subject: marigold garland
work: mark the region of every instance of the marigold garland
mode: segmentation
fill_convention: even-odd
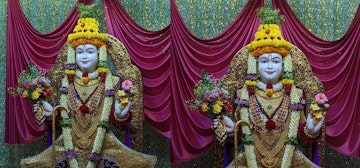
[[[99,39],[95,39],[79,38],[80,39],[76,39],[71,42],[70,45],[73,48],[75,48],[80,45],[88,44],[92,44],[97,47],[100,48],[102,46],[106,46],[106,43],[103,41]]]
[[[265,46],[263,47],[257,48],[250,53],[255,57],[258,57],[263,54],[266,53],[278,53],[284,57],[286,57],[289,53],[288,49],[287,49],[283,47],[276,48],[276,47],[269,46]]]

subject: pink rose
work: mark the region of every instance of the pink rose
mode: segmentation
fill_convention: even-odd
[[[316,102],[320,104],[323,104],[327,102],[328,100],[328,99],[325,94],[321,93],[319,93],[314,97],[316,98]]]
[[[122,87],[124,90],[128,90],[133,87],[133,85],[131,81],[129,80],[125,80],[124,82],[123,80]]]

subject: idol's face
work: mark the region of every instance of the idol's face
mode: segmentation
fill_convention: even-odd
[[[268,84],[274,84],[278,83],[282,73],[282,57],[280,54],[276,53],[266,53],[259,56],[258,65],[258,71],[260,75],[260,79],[263,83]]]
[[[97,47],[91,44],[86,44],[84,45],[80,45],[76,47],[76,62],[82,72],[86,72],[90,73],[95,71],[97,69],[98,61],[98,56]]]

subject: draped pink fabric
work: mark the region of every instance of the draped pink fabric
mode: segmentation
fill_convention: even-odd
[[[221,34],[214,38],[210,39],[201,39],[193,35],[188,29],[182,19],[174,0],[170,0],[170,25],[159,31],[147,31],[136,25],[118,1],[108,0],[102,0],[103,4],[107,27],[109,28],[109,33],[113,35],[122,41],[127,49],[134,64],[139,67],[143,75],[144,87],[144,110],[146,119],[154,129],[171,140],[171,162],[176,163],[183,162],[192,159],[204,152],[211,144],[213,140],[213,132],[210,128],[211,122],[206,116],[198,112],[189,111],[186,106],[185,101],[193,96],[193,88],[195,84],[200,78],[201,69],[204,69],[215,76],[219,78],[225,74],[228,66],[232,58],[236,52],[252,40],[259,24],[258,18],[256,16],[256,9],[263,5],[263,0],[252,0],[248,2],[234,22]]]
[[[198,112],[189,111],[186,106],[185,101],[193,96],[193,87],[200,78],[202,68],[219,78],[225,74],[228,66],[235,53],[251,41],[259,25],[259,20],[256,14],[256,9],[263,6],[263,0],[250,0],[242,10],[237,18],[222,34],[210,39],[201,39],[193,35],[188,29],[182,19],[174,0],[170,0],[170,25],[159,31],[149,31],[140,27],[131,19],[118,0],[102,0],[108,32],[122,41],[129,52],[132,62],[142,71],[144,86],[144,111],[147,122],[160,133],[171,139],[171,162],[176,163],[183,162],[194,158],[207,150],[213,140],[213,132],[210,128],[211,121],[204,115]],[[281,27],[285,38],[300,48],[308,56],[315,75],[323,81],[332,106],[327,116],[327,140],[330,146],[343,153],[353,156],[359,156],[359,124],[360,117],[356,110],[359,109],[360,99],[357,95],[360,86],[359,81],[359,26],[360,12],[358,11],[351,26],[342,39],[334,42],[327,42],[317,38],[308,31],[295,17],[285,0],[275,0],[272,5],[281,9],[287,20]],[[16,79],[22,70],[26,69],[30,60],[45,70],[50,69],[54,63],[59,50],[66,41],[67,34],[74,29],[77,19],[74,8],[59,27],[49,34],[40,34],[28,22],[22,11],[18,0],[8,0],[7,57],[7,76],[6,87],[15,87],[17,83]],[[18,97],[13,97],[6,94],[6,120],[5,143],[25,143],[35,140],[43,135],[43,128],[36,125],[30,105],[24,100]],[[78,2],[93,3],[93,0],[80,0]]]
[[[6,87],[17,87],[17,78],[21,71],[27,69],[27,66],[30,61],[34,63],[39,67],[45,70],[49,70],[55,62],[58,53],[60,49],[66,42],[67,36],[73,29],[77,22],[78,14],[77,16],[75,7],[59,27],[50,33],[46,34],[42,34],[35,30],[28,21],[21,8],[19,0],[8,0],[7,35],[7,60],[6,64],[7,68],[6,77]],[[6,94],[6,117],[5,142],[10,144],[19,143],[26,143],[36,140],[44,135],[44,126],[39,126],[36,124],[31,105],[26,100],[19,97],[20,96],[14,97],[7,93]],[[88,3],[86,4],[93,3],[93,0],[79,0],[79,2]]]
[[[331,106],[326,116],[326,141],[329,146],[338,151],[344,154],[355,157],[360,157],[360,112],[360,98],[359,94],[360,88],[360,38],[360,5],[350,26],[344,36],[340,39],[336,41],[325,41],[318,38],[306,29],[296,17],[292,11],[286,0],[273,0],[273,6],[279,9],[285,17],[285,21],[281,26],[282,32],[285,38],[303,51],[306,55],[312,67],[314,75],[318,77],[323,82],[327,96],[329,97],[329,102]]]

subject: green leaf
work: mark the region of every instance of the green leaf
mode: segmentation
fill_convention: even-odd
[[[285,141],[285,144],[293,145],[297,145],[298,144],[297,137],[287,137]]]
[[[109,122],[105,121],[101,120],[103,121],[99,121],[98,126],[104,128],[109,128]]]
[[[95,8],[96,7],[95,4],[89,5],[85,5],[82,3],[80,3],[76,6],[78,6],[77,10],[80,14],[79,18],[95,18],[99,15],[100,11]]]
[[[260,8],[258,11],[258,15],[261,19],[261,24],[279,24],[285,21],[284,16],[280,15],[279,14],[279,9],[272,10],[265,8]]]
[[[66,127],[71,128],[72,127],[71,122],[72,121],[68,118],[63,118],[61,121],[61,125],[62,127]]]
[[[254,136],[251,134],[243,134],[242,139],[243,143],[247,145],[253,145],[254,143]]]

